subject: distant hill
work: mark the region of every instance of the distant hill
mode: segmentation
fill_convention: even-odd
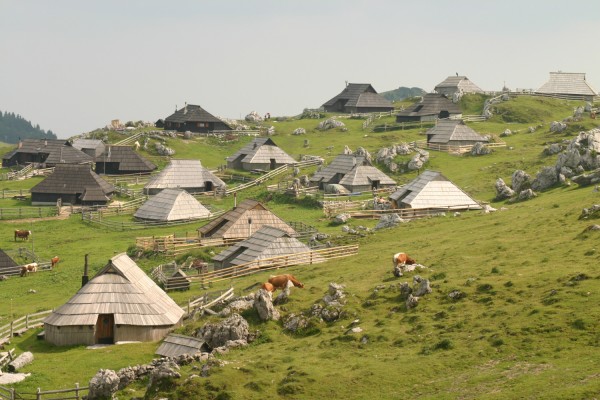
[[[19,139],[34,138],[56,139],[57,137],[51,130],[45,131],[41,129],[39,125],[33,126],[30,121],[28,121],[19,115],[14,113],[0,111],[0,141],[7,143],[17,143]]]
[[[385,98],[391,101],[396,101],[418,96],[421,96],[427,93],[426,91],[420,88],[416,87],[410,88],[401,86],[399,88],[392,90],[379,93]]]

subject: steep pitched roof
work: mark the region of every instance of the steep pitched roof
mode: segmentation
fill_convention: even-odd
[[[465,93],[478,93],[484,91],[476,85],[465,76],[449,76],[443,81],[437,85],[434,90],[438,92],[438,89],[446,88],[459,90]]]
[[[65,140],[39,139],[26,139],[21,142],[20,147],[9,152],[4,155],[2,159],[10,159],[13,155],[18,153],[39,154],[48,154],[44,161],[46,164],[72,163],[85,163],[92,162],[93,158],[87,154],[73,147]]]
[[[248,237],[251,233],[259,229],[264,225],[272,226],[281,229],[290,234],[295,236],[296,232],[286,223],[270,211],[263,205],[256,200],[246,199],[231,210],[200,228],[198,230],[201,235],[207,237],[242,238]],[[250,225],[248,219],[252,221]]]
[[[598,93],[587,83],[585,73],[572,73],[562,72],[550,72],[550,79],[536,91],[537,93],[554,94],[562,94],[579,95],[594,96]]]
[[[341,179],[339,183],[347,187],[370,185],[374,181],[379,181],[380,185],[395,185],[396,182],[376,167],[367,165],[357,165]]]
[[[57,164],[52,174],[36,185],[31,190],[32,193],[56,193],[69,194],[84,193],[84,190],[93,190],[93,188],[98,188],[105,194],[111,194],[115,190],[114,186],[104,180],[93,171],[91,169],[89,165],[71,164]]]
[[[57,309],[44,320],[45,323],[56,326],[79,325],[95,325],[99,314],[114,314],[114,323],[120,325],[147,326],[168,326],[177,324],[185,312],[123,252],[111,258],[106,266],[101,270],[66,303]]]
[[[136,152],[132,146],[124,146],[110,145],[105,147],[105,151],[95,159],[96,163],[108,162],[115,163],[119,163],[119,171],[127,172],[128,171],[144,171],[149,172],[154,170],[158,167],[151,162],[142,157],[139,153]]]
[[[271,138],[255,138],[249,143],[231,156],[227,157],[227,161],[231,162],[237,159],[239,156],[244,155],[242,162],[259,164],[270,163],[270,159],[275,159],[278,164],[292,164],[297,162],[294,159],[277,146]]]
[[[439,120],[435,126],[426,131],[426,135],[434,135],[427,141],[430,143],[446,144],[452,141],[463,141],[482,142],[487,143],[489,140],[476,133],[473,129],[464,124],[463,120]]]
[[[110,199],[103,190],[103,188],[99,186],[95,186],[91,187],[86,185],[83,192],[80,197],[80,200],[84,202],[101,201],[109,201]]]
[[[5,252],[1,249],[0,250],[0,269],[3,268],[9,268],[16,267],[18,264]]]
[[[79,150],[86,149],[91,149],[104,148],[105,146],[104,142],[102,140],[94,139],[84,139],[78,138],[73,141],[72,146],[75,148]]]
[[[349,83],[340,94],[339,94],[323,104],[324,107],[332,106],[339,100],[343,101],[345,107],[384,107],[393,108],[392,103],[377,93],[377,91],[369,84]]]
[[[212,258],[216,262],[221,262],[226,260],[233,265],[238,265],[248,263],[256,260],[270,258],[290,254],[306,252],[310,251],[309,247],[290,235],[289,233],[277,228],[265,225],[246,239],[232,246]]]
[[[467,209],[481,209],[480,205],[457,186],[439,172],[426,170],[412,181],[389,196],[393,200],[399,204],[403,204],[412,208],[434,208],[438,207],[442,208]]]
[[[183,189],[165,189],[156,195],[150,198],[135,212],[134,217],[144,219],[162,221],[173,221],[205,218],[211,215],[210,211],[204,207],[201,203]]]
[[[157,350],[155,354],[165,357],[177,357],[186,354],[193,355],[200,352],[208,352],[209,350],[208,346],[202,338],[199,338],[170,333],[163,341]]]
[[[429,93],[422,97],[422,101],[416,104],[412,107],[398,113],[395,115],[402,116],[424,116],[437,115],[442,111],[447,111],[451,114],[461,114],[462,112],[459,105],[454,103],[444,95],[435,93]]]
[[[224,182],[213,174],[207,169],[203,167],[200,161],[191,159],[181,160],[174,159],[158,174],[150,180],[144,187],[145,190],[154,189],[174,188],[189,189],[203,187],[207,181],[212,182],[214,186],[227,186]]]
[[[326,182],[330,181],[336,174],[346,175],[358,165],[371,165],[364,156],[352,154],[340,154],[328,165],[324,167],[319,171],[316,172],[310,179],[310,181],[317,182],[321,181]]]
[[[165,122],[183,123],[188,122],[225,122],[214,116],[202,108],[201,106],[197,105],[188,104],[171,115],[165,119]]]

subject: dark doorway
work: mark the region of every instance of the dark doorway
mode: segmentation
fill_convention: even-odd
[[[114,314],[99,314],[96,325],[96,343],[101,344],[110,344],[114,343]]]
[[[212,181],[206,181],[204,185],[205,187],[205,191],[209,192],[213,190],[214,189]]]
[[[276,167],[276,160],[274,159],[270,159],[270,170],[274,170]]]
[[[438,116],[439,119],[449,118],[450,116],[450,115],[449,111],[445,110],[441,110]]]
[[[380,181],[378,180],[374,180],[372,181],[371,182],[371,188],[376,190],[379,189]]]

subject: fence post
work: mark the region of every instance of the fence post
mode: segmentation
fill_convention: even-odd
[[[79,383],[77,383],[79,382],[75,383],[75,399],[78,400],[80,399],[79,394]]]
[[[187,311],[188,316],[190,312],[190,299],[188,298]]]
[[[40,400],[42,399],[41,394],[41,390],[38,386],[36,394],[36,400]]]
[[[25,327],[27,329],[29,329],[29,314],[26,314]]]
[[[12,339],[13,335],[13,327],[14,321],[11,321],[10,326],[10,336]]]

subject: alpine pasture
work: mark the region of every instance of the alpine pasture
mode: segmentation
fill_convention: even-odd
[[[277,271],[295,275],[306,287],[292,290],[289,302],[279,307],[282,315],[307,311],[326,294],[329,282],[344,284],[347,295],[342,318],[332,323],[320,322],[294,334],[285,331],[280,322],[261,322],[253,309],[241,314],[260,335],[249,346],[216,356],[222,363],[212,366],[207,377],[189,378],[199,374],[199,364],[186,365],[180,371],[182,377],[146,393],[146,382],[136,383],[117,393],[118,399],[198,398],[243,399],[284,398],[408,398],[431,399],[597,398],[600,392],[600,282],[600,232],[585,230],[594,221],[578,219],[582,209],[600,203],[600,192],[574,184],[554,187],[525,202],[509,203],[495,200],[494,184],[499,177],[509,184],[512,173],[519,168],[534,176],[543,166],[555,164],[556,156],[543,156],[544,146],[568,140],[598,125],[588,114],[561,133],[549,132],[550,121],[566,119],[582,102],[523,96],[496,105],[496,114],[487,121],[467,123],[481,135],[490,134],[507,144],[484,156],[456,155],[431,150],[427,169],[439,171],[473,197],[499,210],[488,214],[472,211],[415,220],[387,229],[349,236],[325,217],[315,200],[268,193],[264,183],[238,193],[238,201],[248,198],[258,199],[283,220],[305,222],[330,235],[335,243],[359,243],[358,255]],[[114,231],[82,221],[79,213],[64,219],[0,221],[0,241],[3,251],[24,247],[33,249],[43,262],[57,255],[61,260],[56,268],[0,282],[0,326],[23,315],[62,306],[80,287],[85,253],[89,255],[91,277],[115,254],[132,250],[136,236],[195,235],[198,223],[133,231]],[[40,329],[32,329],[5,346],[35,353],[35,361],[22,370],[32,375],[13,387],[21,393],[74,387],[75,381],[84,387],[100,368],[118,370],[126,366],[151,362],[159,343],[137,343],[87,350],[84,346],[56,347],[35,338]],[[328,163],[347,146],[353,151],[362,146],[374,155],[381,147],[423,139],[426,127],[378,132],[371,131],[374,126],[394,124],[394,116],[379,118],[363,130],[363,119],[342,119],[348,130],[317,131],[316,126],[322,119],[285,118],[262,123],[275,128],[274,141],[291,156],[321,155]],[[252,139],[244,136],[227,142],[212,138],[166,138],[166,145],[177,151],[174,158],[195,158],[212,170],[224,164],[224,160]],[[416,273],[431,281],[432,293],[421,298],[417,308],[406,310],[397,284],[411,282]],[[269,271],[215,284],[209,291],[234,288],[236,295],[245,295],[269,279]],[[397,278],[392,275],[392,254],[404,251],[428,268]],[[156,266],[174,258],[146,251],[136,262],[148,273]],[[463,114],[480,114],[485,96],[471,95],[462,98]],[[205,292],[196,284],[188,291],[169,293],[184,309],[188,300]],[[42,179],[36,177],[20,181],[2,181],[3,189],[28,189]],[[180,327],[176,332],[190,334],[216,317],[204,317]],[[0,199],[0,208],[30,207],[30,200]],[[392,173],[377,165],[401,185],[415,178],[417,173]],[[210,204],[225,210],[233,205],[233,197],[205,199]],[[14,229],[32,230],[30,241],[14,243]],[[374,228],[376,220],[350,219],[349,226]],[[350,324],[354,322],[363,332],[348,333]],[[304,136],[290,134],[298,127],[306,128]],[[194,250],[195,255],[207,256],[212,249]],[[459,290],[461,298],[452,300],[447,294]],[[118,141],[120,134],[110,133],[110,141]],[[121,215],[114,220],[130,220],[131,215]],[[514,134],[499,138],[507,128]],[[531,134],[529,126],[540,126]],[[156,156],[141,149],[142,155]],[[300,173],[313,173],[314,167]],[[179,263],[188,256],[177,256]],[[266,184],[277,183],[279,176]]]

